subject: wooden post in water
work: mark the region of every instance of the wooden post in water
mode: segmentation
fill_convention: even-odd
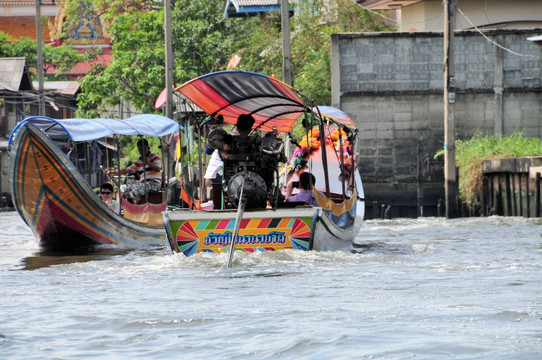
[[[495,215],[496,201],[495,178],[492,174],[489,178],[489,197],[488,202],[489,200],[489,205],[488,214],[491,215]]]
[[[385,217],[383,218],[387,219],[391,219],[391,205],[388,205],[385,211]]]
[[[423,173],[423,169],[424,161],[422,151],[422,144],[421,139],[418,139],[418,151],[417,174],[417,198],[418,216],[423,218],[424,214],[424,202]]]
[[[521,209],[520,207],[521,203],[520,199],[521,193],[521,188],[519,187],[518,174],[514,172],[511,176],[513,192],[514,206],[514,216],[521,216]]]
[[[506,204],[504,216],[513,216],[513,204],[511,190],[510,174],[509,173],[505,173],[504,175],[505,181],[506,203]]]
[[[529,185],[530,180],[531,182],[531,178],[529,173],[527,173],[527,177],[525,183],[525,192],[526,196],[527,196],[525,200],[527,203],[525,207],[527,208],[527,212],[524,216],[531,217],[531,188]]]
[[[535,217],[540,217],[540,187],[541,183],[540,178],[540,173],[537,172],[536,174],[535,187]]]
[[[503,194],[503,185],[502,174],[500,173],[498,174],[497,175],[497,199],[500,203],[496,204],[497,213],[494,215],[504,215],[505,201],[505,197],[504,199],[505,194]]]
[[[521,216],[525,216],[526,212],[524,206],[523,195],[524,197],[523,177],[522,173],[518,173],[517,175],[518,179],[519,205],[519,210],[520,208],[519,215]]]
[[[483,185],[482,196],[480,205],[481,209],[479,214],[476,215],[480,216],[487,216],[489,200],[491,197],[489,194],[489,180],[487,176],[483,176]]]
[[[517,175],[518,174],[515,173],[511,174],[511,182],[513,198],[513,216],[520,216],[519,199],[518,197],[519,191],[517,179]]]

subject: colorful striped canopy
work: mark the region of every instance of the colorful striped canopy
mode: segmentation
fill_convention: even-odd
[[[250,114],[254,117],[256,122],[255,127],[265,131],[271,131],[275,126],[279,132],[289,132],[298,119],[306,112],[310,112],[310,107],[306,105],[299,95],[288,85],[283,82],[268,76],[256,73],[241,71],[222,71],[201,76],[179,86],[176,90],[199,107],[208,114],[214,117],[222,115],[225,122],[235,125],[240,114]]]

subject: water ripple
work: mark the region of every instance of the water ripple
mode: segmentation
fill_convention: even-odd
[[[494,217],[449,220],[440,218],[372,220],[365,223],[356,239],[358,253],[285,251],[253,254],[236,252],[233,268],[226,268],[228,254],[199,254],[189,257],[162,249],[131,251],[104,248],[95,253],[66,256],[41,252],[33,236],[15,213],[8,213],[0,222],[0,312],[2,316],[0,343],[3,358],[10,359],[178,358],[195,359],[225,358],[230,359],[406,359],[539,359],[542,353],[542,284],[540,280],[542,247],[542,220],[536,219]]]

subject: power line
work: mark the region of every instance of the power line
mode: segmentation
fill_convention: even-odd
[[[514,55],[522,57],[529,57],[538,58],[540,57],[528,54],[521,54],[511,50],[511,49],[507,48],[488,38],[479,28],[475,26],[469,18],[462,12],[460,8],[457,8],[457,10],[470,24],[482,37],[494,45]]]
[[[372,10],[356,2],[356,0],[350,0],[352,3],[362,8],[362,9],[382,18],[393,22],[397,25],[405,25],[420,24],[429,22],[436,19],[440,19],[443,17],[443,13],[438,13],[428,18],[418,21],[414,21],[410,22],[402,21],[398,22],[397,19],[391,18],[380,13]]]
[[[487,36],[462,12],[460,8],[456,8],[459,13],[468,21],[472,28],[476,30],[481,36],[489,42],[498,47],[514,55],[522,57],[532,57],[537,59],[540,57],[535,55],[527,54],[522,54],[514,51],[492,40]],[[407,22],[401,21],[399,22],[395,19],[393,19],[377,12],[367,8],[353,0],[349,0],[354,4],[359,6],[366,11],[390,21],[394,21],[398,25],[405,25],[425,23],[429,22],[437,18],[443,18],[443,13],[439,13],[429,18],[427,18],[421,21],[413,22]],[[486,9],[481,6],[482,10],[488,19],[489,19]]]

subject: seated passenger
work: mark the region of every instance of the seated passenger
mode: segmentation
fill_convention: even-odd
[[[287,187],[285,197],[285,202],[304,202],[309,205],[318,206],[318,205],[313,193],[312,188],[315,182],[315,178],[314,175],[308,172],[302,172],[299,177],[299,185],[300,191],[295,195],[291,195],[293,191],[294,186],[294,182],[290,182]]]
[[[109,208],[115,212],[115,213],[120,214],[120,203],[113,198],[113,188],[112,184],[109,183],[105,183],[101,185],[100,189],[101,197],[104,202]]]
[[[137,142],[137,146],[140,153],[140,158],[134,163],[118,172],[121,175],[130,174],[141,172],[140,180],[130,180],[125,184],[121,185],[120,191],[125,197],[133,199],[136,203],[140,198],[144,197],[146,193],[153,192],[157,192],[161,191],[162,185],[162,164],[160,156],[150,152],[149,142],[145,139],[141,139]],[[107,169],[103,172],[107,174],[116,174],[117,172]]]
[[[250,135],[253,126],[255,122],[255,120],[252,115],[247,114],[243,114],[239,116],[237,121],[236,128],[232,130],[231,134],[234,135],[246,136]]]
[[[212,190],[211,195],[212,193],[213,209],[222,209],[222,186],[223,166],[223,162],[219,154],[219,150],[214,150],[209,161],[204,177],[206,181],[206,186],[211,186]]]
[[[222,180],[224,176],[224,160],[228,161],[228,166],[225,178],[228,179],[232,176],[231,167],[236,161],[236,156],[240,149],[232,149],[233,136],[238,136],[245,137],[249,136],[252,130],[255,120],[250,114],[243,114],[238,117],[236,126],[229,134],[225,134],[225,132],[217,131],[217,136],[214,138],[210,135],[210,144],[212,144],[212,148],[206,148],[207,155],[211,155],[204,178],[210,181],[213,187],[213,199],[214,209],[221,209]],[[207,151],[214,149],[211,153]]]
[[[221,156],[227,156],[224,152],[230,151],[231,136],[249,136],[255,122],[254,118],[248,114],[241,114],[238,118],[236,127],[229,134],[223,135],[218,130],[218,137],[209,139],[213,146],[212,148],[206,148],[206,153],[212,156],[206,170],[205,179],[213,180],[222,176],[223,170],[223,164]],[[210,152],[213,148],[214,152]]]

